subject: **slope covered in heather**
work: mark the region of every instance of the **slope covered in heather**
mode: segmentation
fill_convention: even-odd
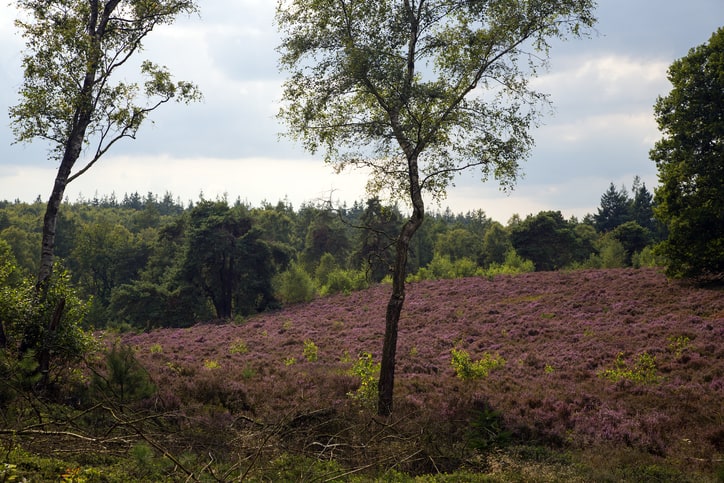
[[[404,440],[418,446],[418,452],[409,451],[409,468],[419,471],[471,465],[471,453],[458,449],[516,443],[588,452],[592,464],[606,465],[606,455],[626,451],[685,467],[712,471],[724,452],[724,297],[722,289],[706,289],[670,281],[654,268],[533,273],[520,275],[410,283],[400,326],[394,423],[380,421],[354,397],[361,380],[349,370],[365,351],[379,361],[389,287],[383,285],[355,293],[337,295],[250,318],[242,323],[159,330],[124,337],[124,342],[137,348],[137,355],[160,389],[162,404],[194,421],[204,421],[215,445],[227,437],[239,441],[239,427],[315,420],[313,427],[280,438],[280,444],[309,454],[339,458],[344,464],[359,465],[393,448],[406,456]],[[488,354],[501,356],[507,362],[485,378],[460,380],[451,364],[451,349],[464,350],[475,360]],[[370,425],[395,425],[397,443],[383,443]]]

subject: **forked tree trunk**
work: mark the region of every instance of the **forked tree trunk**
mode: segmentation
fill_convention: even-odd
[[[397,341],[399,322],[406,295],[405,285],[407,260],[411,238],[422,224],[424,216],[424,205],[419,184],[417,164],[417,158],[415,157],[408,161],[411,185],[410,195],[413,207],[412,215],[403,226],[396,244],[396,253],[393,274],[392,292],[386,310],[386,323],[378,388],[378,416],[389,416],[393,408],[393,399]]]

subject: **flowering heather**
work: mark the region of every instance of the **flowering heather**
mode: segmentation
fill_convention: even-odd
[[[462,435],[470,421],[470,410],[483,406],[494,410],[517,441],[576,448],[623,447],[681,461],[716,461],[724,451],[724,293],[719,289],[703,289],[668,280],[655,268],[530,273],[518,275],[411,283],[400,323],[394,417]],[[148,369],[166,404],[200,417],[209,417],[209,400],[214,402],[213,424],[222,429],[239,417],[268,422],[318,410],[351,411],[356,402],[348,396],[360,386],[350,369],[360,354],[369,353],[379,362],[389,286],[375,286],[361,292],[334,295],[250,318],[242,324],[205,325],[126,336],[124,342],[137,348],[137,357]],[[451,364],[451,349],[465,350],[476,361],[487,353],[497,354],[507,362],[484,378],[460,380]],[[646,379],[601,377],[607,371],[635,369],[642,359],[656,376]],[[210,371],[204,361],[213,361],[219,366]],[[311,344],[315,345],[315,357],[308,357]]]

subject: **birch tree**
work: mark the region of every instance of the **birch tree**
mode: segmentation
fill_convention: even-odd
[[[276,20],[282,34],[280,66],[290,74],[285,83],[280,117],[287,125],[289,134],[311,152],[323,151],[325,161],[341,170],[347,167],[365,168],[369,172],[368,187],[371,195],[382,193],[404,200],[411,212],[396,237],[391,296],[387,307],[379,386],[378,414],[389,415],[393,408],[393,393],[398,325],[404,302],[407,258],[411,239],[424,220],[426,201],[443,199],[458,172],[476,169],[483,180],[493,175],[505,189],[513,186],[520,171],[520,161],[528,155],[534,143],[530,131],[549,102],[546,96],[532,89],[529,81],[547,62],[551,40],[579,35],[594,23],[594,0],[282,0],[278,3]]]

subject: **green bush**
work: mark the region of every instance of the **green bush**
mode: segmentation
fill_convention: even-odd
[[[317,294],[314,282],[309,274],[298,263],[292,263],[288,269],[276,277],[274,283],[277,298],[285,305],[303,302],[307,302],[313,299]]]
[[[307,339],[302,343],[304,344],[303,353],[305,359],[310,362],[316,362],[318,359],[318,347],[311,339]]]
[[[522,257],[512,248],[505,253],[505,259],[503,264],[491,263],[487,269],[485,269],[483,275],[489,277],[496,275],[509,275],[521,273],[535,272],[535,266],[533,262]]]
[[[357,376],[360,380],[360,384],[356,391],[348,393],[348,396],[357,401],[365,407],[372,408],[376,405],[378,397],[378,390],[377,381],[381,367],[381,363],[375,363],[371,354],[366,352],[361,354],[357,360],[349,371],[350,375]]]
[[[455,370],[457,377],[462,380],[470,380],[483,378],[488,376],[491,370],[504,366],[506,362],[499,354],[493,355],[487,352],[483,353],[483,358],[473,362],[470,354],[466,351],[462,349],[457,349],[453,348],[451,351],[451,364]]]
[[[633,365],[629,364],[624,358],[623,353],[619,353],[616,358],[611,369],[606,369],[599,372],[599,376],[615,382],[622,380],[627,380],[641,384],[649,384],[659,382],[660,378],[657,374],[657,370],[655,358],[646,352],[642,352],[637,358]]]
[[[22,358],[32,352],[40,363],[38,370],[44,371],[45,383],[60,377],[62,373],[73,370],[79,361],[96,347],[96,342],[91,332],[84,328],[84,323],[89,304],[81,299],[71,282],[69,273],[56,263],[52,276],[41,293],[37,291],[33,282],[29,277],[11,284],[6,277],[0,277],[0,319],[3,325],[4,348],[7,352],[6,357]]]
[[[120,404],[124,404],[146,398],[154,394],[156,389],[145,369],[136,359],[134,351],[130,346],[114,343],[110,351],[106,353],[104,369],[94,372],[91,382],[91,393],[101,399],[111,400]]]
[[[364,289],[368,286],[366,275],[363,271],[335,269],[327,275],[326,284],[322,286],[321,295],[329,295],[337,293],[347,293]]]

